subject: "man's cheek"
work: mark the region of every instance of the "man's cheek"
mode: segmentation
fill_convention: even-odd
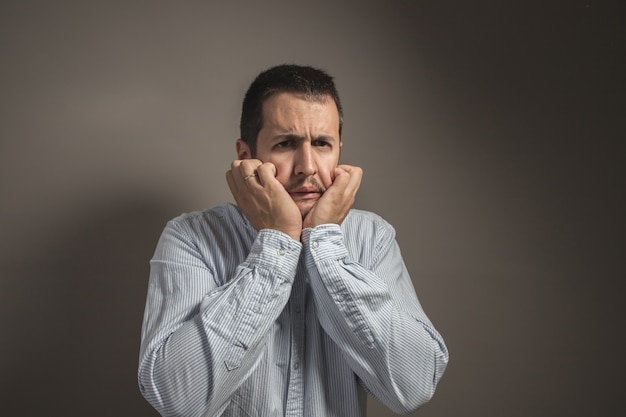
[[[284,186],[282,187],[288,187],[286,186],[290,185],[289,177],[288,176],[280,175],[282,174],[277,168],[277,173],[275,176],[275,177],[278,181],[280,183]]]

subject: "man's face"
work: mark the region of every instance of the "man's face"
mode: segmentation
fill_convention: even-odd
[[[323,101],[306,99],[302,96],[288,93],[279,93],[268,98],[263,104],[263,127],[260,131],[257,138],[256,158],[264,162],[270,162],[275,165],[277,172],[276,178],[288,191],[304,217],[334,180],[334,173],[339,161],[341,142],[339,134],[339,116],[336,104],[330,97]],[[240,160],[250,158],[251,154],[248,145],[239,140],[237,147]]]

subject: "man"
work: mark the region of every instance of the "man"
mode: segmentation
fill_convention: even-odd
[[[396,242],[393,227],[373,213],[351,209],[362,178],[361,168],[339,164],[342,120],[341,102],[331,77],[318,69],[284,64],[261,73],[251,85],[244,100],[241,121],[241,138],[235,143],[238,156],[225,176],[238,205],[226,204],[205,211],[183,215],[167,223],[152,260],[138,375],[142,394],[163,416],[365,416],[366,391],[397,413],[410,412],[429,400],[449,360],[446,347],[420,306]]]

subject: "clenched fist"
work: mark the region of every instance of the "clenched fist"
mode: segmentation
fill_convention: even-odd
[[[276,178],[276,169],[274,164],[268,162],[264,163],[257,159],[233,160],[230,170],[225,174],[230,189],[238,205],[252,225],[257,230],[268,228],[278,230],[287,234],[296,240],[300,240],[302,225],[302,217],[298,208],[283,186]]]
[[[332,185],[328,187],[321,197],[305,217],[303,221],[303,228],[314,227],[319,225],[328,223],[341,224],[349,212],[353,204],[362,179],[363,172],[361,168],[355,166],[343,165],[339,165],[335,170],[335,175]]]

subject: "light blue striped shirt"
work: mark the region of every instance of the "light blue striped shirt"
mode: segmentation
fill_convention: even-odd
[[[255,230],[236,206],[227,203],[208,210],[183,215],[169,222],[160,239],[153,257],[143,326],[138,377],[142,394],[163,416],[283,416],[340,417],[365,416],[366,391],[395,412],[404,413],[414,410],[431,398],[448,362],[448,354],[444,342],[421,308],[396,242],[394,229],[378,215],[353,209],[341,225],[329,224],[303,230],[301,243],[274,229]]]

